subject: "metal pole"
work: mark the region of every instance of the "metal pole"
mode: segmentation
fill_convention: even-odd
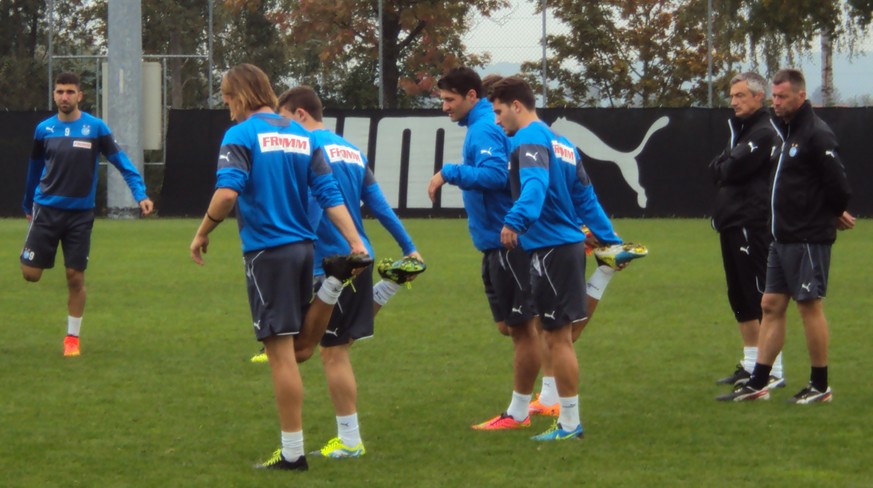
[[[378,5],[378,36],[379,34],[378,44],[379,54],[378,52],[379,86],[379,108],[384,109],[384,64],[383,41],[383,0],[379,0]]]
[[[141,118],[142,110],[142,31],[141,0],[113,0],[108,3],[108,81],[105,86],[107,93],[107,120],[119,144],[139,171],[143,173],[143,151]],[[112,167],[108,168],[107,190],[107,208],[109,218],[136,218],[139,214],[139,209],[119,171]]]
[[[208,71],[208,93],[207,108],[213,108],[213,8],[214,0],[208,0]]]
[[[53,106],[53,63],[53,30],[54,26],[53,21],[53,0],[48,0],[48,51],[47,55],[48,75],[48,87],[47,89],[48,93],[47,110],[52,110]]]
[[[707,0],[707,57],[708,65],[707,74],[708,96],[708,107],[713,108],[713,84],[712,80],[713,74],[713,56],[712,52],[713,48],[713,33],[712,18],[713,14],[712,9],[712,0]]]
[[[546,20],[547,0],[542,0],[542,86],[543,106],[544,108],[548,106],[547,99],[547,48],[546,37],[547,33],[546,26]]]

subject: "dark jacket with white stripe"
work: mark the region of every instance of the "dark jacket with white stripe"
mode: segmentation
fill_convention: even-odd
[[[772,157],[778,150],[780,140],[770,121],[769,112],[762,108],[744,120],[732,115],[728,122],[732,134],[727,149],[712,161],[709,166],[714,182],[717,188],[715,208],[712,219],[713,227],[719,231],[737,227],[766,228],[769,216],[769,184],[772,166]]]
[[[810,104],[807,100],[798,110],[790,122],[774,121],[774,125],[783,140],[780,154],[772,185],[771,204],[771,231],[776,243],[833,243],[836,238],[836,218],[846,210],[851,194],[845,170],[839,156],[837,140],[830,127],[815,114]]]

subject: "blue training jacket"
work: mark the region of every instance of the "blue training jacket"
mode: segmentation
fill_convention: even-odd
[[[319,129],[312,132],[314,152],[321,152],[331,168],[351,217],[371,257],[375,257],[371,243],[365,232],[361,212],[361,201],[368,208],[399,245],[404,256],[416,250],[412,240],[387,201],[367,164],[366,158],[360,150],[337,134],[325,129]],[[348,243],[330,219],[316,206],[311,206],[310,219],[317,227],[317,241],[315,247],[314,275],[324,275],[321,263],[324,257],[350,253],[351,249]]]
[[[465,118],[459,121],[459,125],[468,127],[463,148],[463,164],[445,164],[441,171],[446,182],[458,186],[462,191],[465,209],[468,216],[468,226],[474,246],[482,252],[503,247],[500,240],[503,219],[512,204],[512,200],[508,185],[508,171],[507,167],[509,142],[502,129],[496,125],[492,105],[487,99],[481,99],[470,111]]]
[[[556,134],[542,121],[538,120],[519,130],[511,139],[510,168],[510,186],[515,202],[505,218],[505,225],[519,233],[521,246],[527,251],[547,247],[552,247],[584,241],[585,235],[580,229],[581,224],[587,225],[596,238],[604,244],[614,244],[623,242],[615,233],[609,220],[598,201],[575,146],[564,137]]]
[[[33,146],[27,175],[23,206],[25,214],[31,214],[34,202],[46,206],[69,210],[85,210],[94,208],[97,185],[98,164],[100,153],[119,170],[137,202],[146,199],[145,185],[139,172],[115,141],[109,128],[102,120],[82,111],[81,118],[72,122],[63,122],[56,115],[38,124],[35,130]]]
[[[313,153],[311,135],[299,124],[272,113],[256,113],[246,120],[228,129],[223,139],[218,160],[216,188],[227,188],[238,192],[237,215],[243,252],[247,252],[276,247],[295,242],[316,240],[315,232],[307,218],[309,189],[321,207],[327,208],[343,204],[343,199],[329,166],[320,152]]]

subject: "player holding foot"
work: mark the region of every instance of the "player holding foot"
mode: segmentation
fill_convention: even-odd
[[[83,98],[78,75],[64,71],[56,77],[53,97],[58,109],[58,114],[44,121],[36,127],[23,202],[24,212],[30,224],[20,259],[22,275],[27,282],[39,282],[44,270],[53,268],[58,245],[62,244],[65,262],[68,297],[67,335],[64,341],[64,356],[80,356],[79,336],[86,299],[86,292],[84,275],[88,262],[94,215],[98,160],[101,153],[120,171],[145,217],[152,212],[153,204],[146,194],[143,178],[115,141],[108,127],[102,120],[80,110],[79,105]]]
[[[270,363],[281,429],[281,448],[267,461],[256,466],[269,469],[308,470],[303,443],[302,422],[303,385],[297,362],[309,355],[323,334],[345,281],[372,262],[349,214],[329,165],[320,152],[313,153],[311,135],[298,124],[274,113],[278,101],[264,72],[249,63],[230,68],[221,81],[222,96],[237,124],[226,131],[219,154],[216,189],[205,215],[190,245],[192,260],[201,265],[209,243],[208,235],[237,207],[249,299],[256,338],[264,343]],[[352,254],[324,260],[327,277],[316,297],[312,300],[313,241],[317,237],[307,218],[308,189],[349,244]]]
[[[572,341],[576,342],[584,329],[593,317],[595,311],[616,271],[622,270],[634,259],[645,257],[648,252],[644,245],[627,244],[610,246],[602,246],[587,227],[583,225],[582,230],[586,236],[585,246],[587,255],[594,254],[597,266],[586,282],[586,302],[587,318],[572,324]],[[542,372],[541,391],[529,405],[529,415],[535,415],[558,417],[560,409],[560,404],[554,376],[554,372],[544,332],[540,331],[542,354]]]
[[[381,307],[397,290],[400,284],[384,280],[373,286],[372,269],[368,267],[354,279],[353,287],[347,287],[341,295],[326,331],[320,342],[320,352],[336,417],[337,435],[315,454],[330,458],[360,457],[366,452],[360,433],[356,404],[357,388],[354,372],[350,359],[350,348],[356,340],[372,337],[374,330],[374,308]],[[338,135],[326,129],[323,122],[323,106],[317,94],[310,87],[300,86],[287,91],[279,97],[279,114],[299,123],[312,134],[313,148],[323,154],[332,170],[356,228],[370,255],[374,255],[370,242],[365,233],[361,213],[362,202],[394,238],[409,263],[417,262],[423,272],[423,261],[413,242],[387,201],[368,166],[365,156],[353,145]],[[328,219],[316,218],[318,239],[315,246],[316,264],[320,257],[348,253],[349,247],[336,226]],[[324,271],[316,265],[315,274],[317,287],[324,281]]]
[[[494,84],[490,96],[497,122],[511,139],[509,176],[514,202],[503,221],[500,240],[507,249],[523,248],[529,254],[532,292],[552,359],[560,405],[559,419],[551,429],[532,438],[539,441],[549,441],[582,438],[583,430],[579,417],[578,392],[578,363],[573,346],[571,324],[583,320],[587,315],[585,308],[586,295],[584,234],[579,223],[585,223],[599,241],[607,245],[621,244],[597,199],[574,145],[551,131],[536,115],[534,93],[525,81],[516,77],[508,77]]]
[[[482,278],[494,321],[500,331],[508,331],[514,346],[514,368],[513,389],[510,404],[504,413],[472,427],[478,430],[498,430],[530,427],[528,409],[540,364],[539,346],[535,322],[536,313],[530,292],[529,257],[520,249],[504,249],[499,240],[503,220],[512,203],[507,181],[508,139],[495,123],[491,103],[485,98],[480,77],[470,68],[457,68],[450,71],[438,81],[443,110],[455,122],[468,128],[462,150],[463,160],[461,164],[447,164],[429,181],[428,192],[431,200],[435,200],[440,187],[447,183],[457,185],[463,192],[464,205],[468,216],[468,227],[475,247],[482,252]]]

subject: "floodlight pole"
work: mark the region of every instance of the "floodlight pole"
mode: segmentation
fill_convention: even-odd
[[[543,105],[544,108],[548,106],[547,101],[547,40],[546,42],[547,29],[546,22],[547,0],[542,0],[542,83]]]
[[[52,94],[53,90],[53,33],[54,26],[53,21],[53,0],[48,0],[47,4],[48,12],[48,51],[47,55],[48,75],[48,87],[47,89],[48,93],[47,110],[51,111],[53,107],[53,98]]]
[[[713,84],[712,80],[713,74],[713,56],[712,52],[713,48],[713,33],[712,18],[713,14],[712,9],[712,0],[707,0],[707,59],[708,63],[707,74],[708,96],[708,107],[713,108]]]
[[[378,3],[378,66],[379,73],[378,77],[379,83],[379,94],[378,101],[380,109],[384,109],[384,68],[383,37],[384,33],[383,28],[383,17],[384,13],[383,8],[383,0],[379,0]]]

